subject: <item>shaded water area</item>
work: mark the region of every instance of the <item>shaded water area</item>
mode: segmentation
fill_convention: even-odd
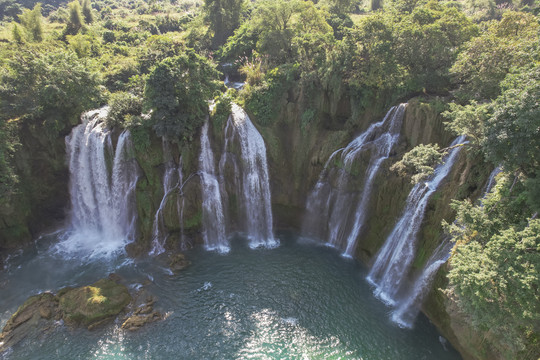
[[[7,269],[0,273],[0,326],[4,325],[9,317],[28,296],[46,290],[56,291],[63,287],[89,284],[114,271],[135,288],[146,281],[147,289],[157,297],[155,308],[168,315],[166,320],[148,325],[137,332],[124,332],[117,323],[98,330],[74,329],[60,324],[43,334],[35,334],[0,356],[3,359],[304,359],[460,359],[453,349],[445,349],[439,340],[439,334],[424,316],[420,316],[413,330],[401,329],[389,320],[389,309],[374,297],[365,278],[367,270],[355,261],[343,258],[332,249],[282,232],[279,236],[282,245],[275,249],[250,249],[246,238],[231,238],[231,251],[226,255],[206,251],[201,247],[185,252],[194,264],[178,275],[174,275],[156,259],[130,260],[120,251],[106,258],[71,257],[54,244],[57,235],[43,240],[32,250],[9,261]]]

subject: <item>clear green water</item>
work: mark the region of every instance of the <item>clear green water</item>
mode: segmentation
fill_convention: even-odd
[[[451,348],[446,350],[440,342],[436,329],[422,315],[413,330],[400,329],[389,320],[389,309],[372,296],[372,290],[365,280],[366,270],[356,262],[344,259],[331,249],[307,242],[289,234],[280,234],[281,246],[271,250],[251,250],[244,239],[234,238],[230,254],[222,255],[198,249],[187,252],[193,265],[178,275],[170,275],[164,265],[150,259],[133,261],[120,256],[102,260],[56,254],[43,242],[40,247],[11,261],[7,270],[0,274],[0,326],[4,325],[10,315],[28,296],[46,290],[56,290],[64,286],[89,284],[111,272],[117,272],[135,287],[149,279],[148,290],[158,298],[154,308],[168,314],[167,320],[152,324],[136,332],[123,332],[116,323],[97,331],[74,329],[61,325],[55,326],[45,334],[35,334],[5,353],[0,355],[0,359],[415,359],[460,359],[459,355]]]

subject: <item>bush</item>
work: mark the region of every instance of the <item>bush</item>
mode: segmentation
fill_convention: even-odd
[[[147,78],[145,92],[147,106],[152,112],[151,117],[153,126],[158,136],[165,137],[173,141],[191,141],[197,130],[203,123],[208,113],[208,100],[213,98],[214,92],[224,85],[218,80],[219,74],[213,63],[197,54],[193,50],[189,49],[181,55],[165,59],[156,65]]]
[[[126,121],[127,115],[138,116],[142,113],[142,107],[143,99],[135,95],[128,92],[118,92],[111,95],[109,102],[110,109],[108,114],[105,119],[105,123],[108,128],[119,127],[126,127]]]

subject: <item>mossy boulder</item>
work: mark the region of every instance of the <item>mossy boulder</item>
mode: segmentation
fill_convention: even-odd
[[[66,289],[59,292],[59,308],[62,312],[64,320],[69,324],[81,325],[89,327],[106,319],[112,318],[117,315],[130,303],[131,299],[128,289],[124,286],[109,278],[102,279],[91,285],[72,289]]]

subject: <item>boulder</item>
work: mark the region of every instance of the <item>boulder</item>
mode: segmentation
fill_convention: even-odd
[[[162,314],[158,312],[153,310],[153,304],[155,303],[155,299],[152,297],[148,297],[146,302],[138,306],[128,318],[124,321],[121,328],[130,331],[134,331],[139,329],[145,325],[152,322],[158,321],[163,319]]]
[[[0,336],[0,352],[14,345],[25,338],[27,335],[33,331],[39,332],[46,328],[50,320],[61,320],[61,313],[58,306],[58,299],[53,293],[43,293],[31,297],[25,301],[12,316],[5,325]]]
[[[127,287],[110,278],[102,279],[91,285],[77,288],[64,290],[59,293],[59,307],[66,323],[74,325],[80,325],[90,327],[97,323],[102,323],[103,320],[110,319],[119,314],[132,300]]]

